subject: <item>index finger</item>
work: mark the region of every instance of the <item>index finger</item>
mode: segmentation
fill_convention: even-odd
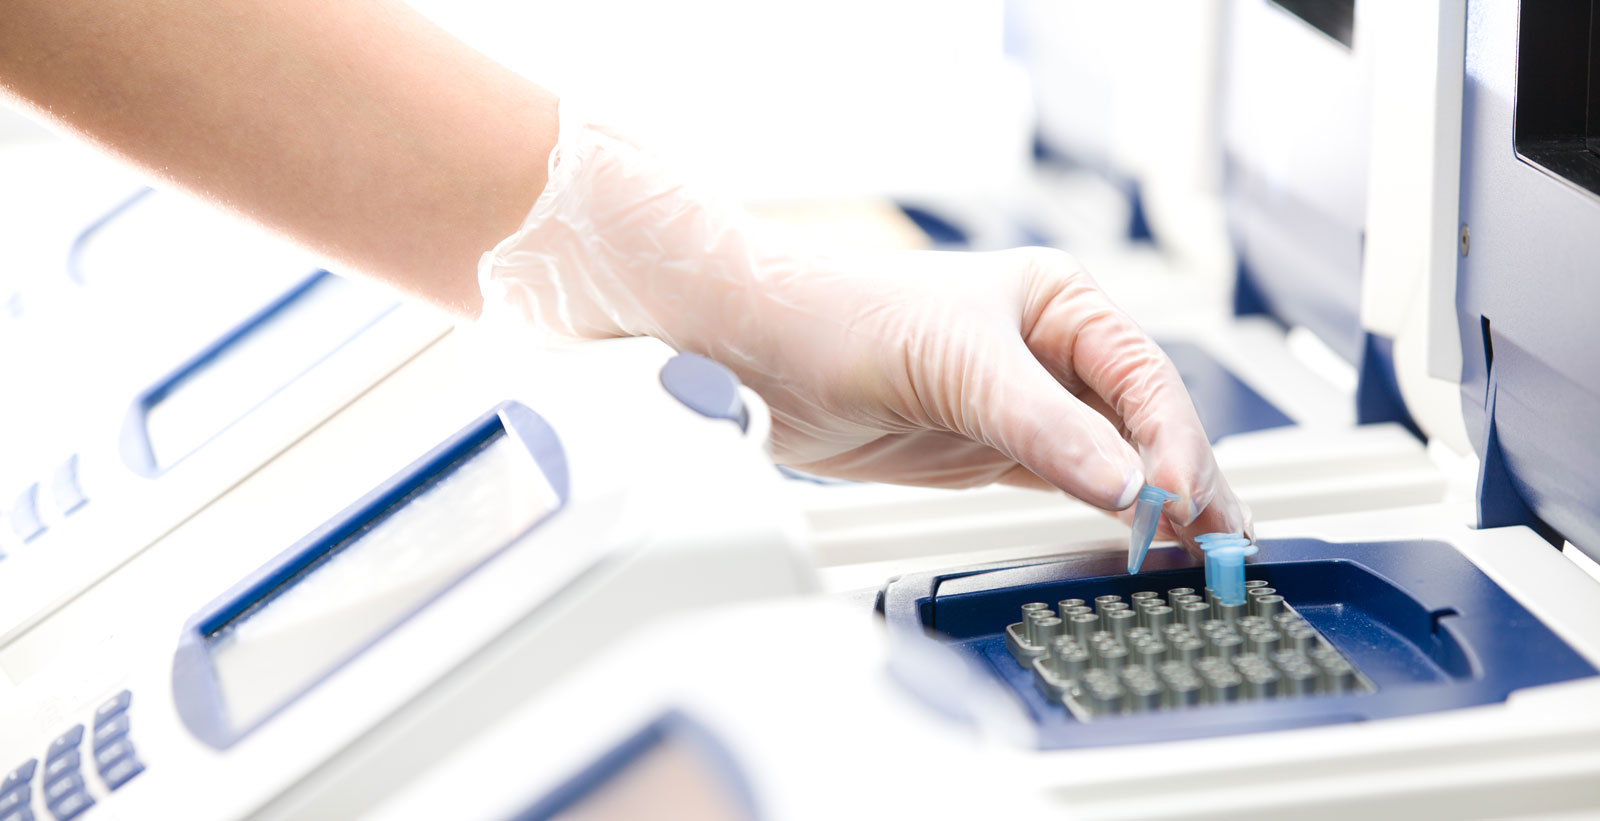
[[[1027,314],[1033,321],[1023,334],[1035,356],[1065,385],[1081,384],[1102,398],[1119,417],[1144,462],[1147,481],[1181,496],[1166,511],[1182,535],[1214,503],[1220,506],[1208,519],[1233,522],[1245,518],[1220,474],[1206,434],[1176,368],[1155,342],[1126,314],[1116,307],[1072,257],[1063,254],[1035,256],[1033,302]]]

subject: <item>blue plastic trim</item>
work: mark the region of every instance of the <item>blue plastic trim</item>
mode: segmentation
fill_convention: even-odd
[[[1172,361],[1189,392],[1203,426],[1211,442],[1215,443],[1228,436],[1262,430],[1293,425],[1294,421],[1243,381],[1202,347],[1190,343],[1158,340],[1158,344]]]
[[[933,244],[943,246],[968,246],[972,238],[966,232],[954,223],[928,209],[909,204],[901,203],[899,207],[903,214],[909,219],[926,235]]]
[[[1534,514],[1514,485],[1512,473],[1501,445],[1494,413],[1497,396],[1497,379],[1492,371],[1489,378],[1488,399],[1485,417],[1487,421],[1481,440],[1475,443],[1476,450],[1481,455],[1476,487],[1476,503],[1477,525],[1480,529],[1514,526],[1528,526],[1558,549],[1563,541],[1558,533]]]
[[[1036,128],[1031,143],[1032,157],[1035,163],[1043,166],[1071,170],[1088,168],[1089,166],[1068,150],[1056,143]]]
[[[67,275],[71,281],[80,286],[88,284],[82,265],[82,257],[89,243],[100,230],[154,192],[153,188],[143,187],[96,220],[79,233],[70,247],[66,264]]]
[[[1393,356],[1393,342],[1387,337],[1364,332],[1356,393],[1356,416],[1358,424],[1398,423],[1419,440],[1427,440],[1407,409],[1398,383]]]
[[[1273,313],[1259,287],[1255,284],[1254,275],[1245,261],[1241,259],[1236,263],[1232,299],[1232,314],[1237,317],[1252,316],[1266,316],[1271,317]]]
[[[789,480],[803,482],[825,486],[848,486],[860,484],[860,482],[816,475],[783,465],[776,465],[777,471],[785,478]]]
[[[195,737],[216,749],[226,749],[338,671],[343,665],[372,646],[565,506],[570,495],[568,464],[556,432],[541,416],[519,403],[506,401],[471,423],[201,609],[185,623],[173,660],[173,696],[180,718]],[[235,726],[228,720],[210,657],[211,640],[236,619],[261,606],[314,570],[318,563],[359,536],[362,531],[429,486],[502,432],[522,446],[541,470],[557,496],[557,504],[530,527],[453,580],[331,668],[307,682],[304,688],[249,725]]]
[[[229,347],[246,337],[279,313],[286,310],[326,278],[337,276],[325,270],[317,270],[180,365],[135,398],[124,418],[119,443],[120,453],[126,465],[137,474],[152,478],[160,475],[190,455],[186,453],[167,466],[158,465],[150,442],[146,420],[150,409],[176,390],[194,373],[225,353]],[[283,385],[278,386],[251,409],[258,407],[280,392],[285,387],[314,368],[398,307],[400,302],[395,302],[353,332],[341,344],[330,349]],[[237,418],[219,429],[216,436],[231,427]]]
[[[52,496],[60,514],[69,515],[85,505],[88,500],[82,489],[78,476],[78,455],[74,454],[58,466],[52,477],[51,484]]]
[[[668,711],[635,734],[627,738],[527,808],[513,816],[513,821],[546,821],[564,816],[669,739],[684,741],[707,762],[719,776],[723,787],[747,820],[753,821],[762,817],[753,787],[732,752],[709,729],[680,710],[674,709]]]
[[[1126,229],[1126,238],[1133,243],[1144,243],[1155,244],[1155,237],[1151,229],[1143,202],[1142,189],[1137,180],[1131,180],[1128,184],[1129,217]]]
[[[670,358],[659,370],[659,380],[664,389],[686,407],[706,418],[733,421],[742,431],[748,428],[748,410],[739,391],[740,382],[731,370],[710,358],[695,353],[679,353]]]
[[[24,543],[31,541],[45,532],[46,528],[38,512],[38,483],[33,483],[23,490],[12,503],[6,516],[15,535]]]
[[[1260,555],[1246,565],[1248,577],[1268,581],[1377,685],[1377,692],[1206,707],[1184,712],[1123,716],[1085,723],[1074,720],[1063,706],[1049,704],[1005,648],[1002,633],[1024,603],[1183,586],[1200,587],[1203,579],[1193,559],[1176,549],[1151,550],[1144,573],[1127,577],[1118,553],[1093,553],[1046,563],[906,576],[891,583],[884,593],[884,614],[891,628],[935,630],[1011,687],[1038,724],[1043,748],[1090,747],[1208,737],[1405,716],[1502,702],[1514,690],[1596,675],[1596,669],[1447,543],[1431,541],[1399,541],[1338,544],[1308,539],[1262,541]]]
[[[1600,302],[1600,277],[1595,277],[1595,260],[1600,259],[1600,197],[1516,156],[1515,129],[1520,4],[1472,1],[1468,3],[1463,101],[1460,221],[1470,228],[1469,254],[1459,257],[1455,295],[1462,349],[1461,408],[1481,460],[1478,508],[1484,525],[1525,522],[1600,559],[1600,376],[1600,324],[1593,315]]]

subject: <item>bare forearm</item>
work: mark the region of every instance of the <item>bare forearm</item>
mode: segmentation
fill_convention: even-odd
[[[99,0],[87,4],[52,0],[0,0],[0,85],[11,98],[181,187],[188,188],[311,247],[346,268],[365,273],[462,314],[475,315],[480,306],[474,271],[479,254],[514,230],[545,184],[547,158],[556,136],[556,97],[478,54],[399,3],[386,0]]]

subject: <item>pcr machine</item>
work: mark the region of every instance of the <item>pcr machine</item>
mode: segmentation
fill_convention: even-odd
[[[11,331],[9,378],[28,400],[8,403],[4,439],[6,495],[0,518],[0,646],[23,640],[29,628],[81,593],[446,331],[447,320],[374,287],[350,282],[306,262],[304,256],[198,204],[142,188],[88,226],[59,259],[56,298],[31,300]],[[0,691],[50,660],[50,650],[41,655],[0,664]]]
[[[652,340],[620,340],[524,358],[524,369],[475,368],[489,353],[466,335],[451,333],[104,578],[0,651],[0,666],[51,653],[49,665],[33,665],[9,694],[0,749],[17,760],[0,788],[0,814],[24,806],[33,817],[73,818],[87,812],[130,817],[238,817],[272,806],[303,780],[325,777],[340,750],[469,671],[490,673],[498,689],[457,700],[433,721],[430,747],[383,747],[409,760],[382,764],[383,784],[420,769],[508,709],[632,632],[677,611],[743,599],[805,593],[813,587],[797,515],[781,507],[766,443],[769,419],[762,401],[710,360],[676,355]]]
[[[1440,42],[1466,45],[1439,65],[1465,71],[1460,123],[1448,132],[1462,153],[1459,195],[1449,203],[1472,237],[1432,288],[1447,287],[1461,363],[1459,405],[1479,459],[1470,522],[1448,503],[1262,523],[1246,574],[1257,586],[1256,628],[1193,626],[1190,658],[1147,613],[1140,642],[1109,613],[1165,608],[1202,586],[1198,562],[1173,547],[1154,549],[1137,577],[1123,573],[1126,545],[905,575],[883,582],[875,611],[817,595],[802,528],[763,449],[769,420],[763,403],[714,364],[636,339],[544,353],[510,374],[464,333],[432,344],[0,650],[0,667],[58,648],[14,683],[0,709],[0,819],[637,816],[668,806],[705,819],[1057,813],[1130,817],[1578,814],[1600,807],[1600,585],[1557,549],[1562,541],[1600,553],[1592,413],[1600,388],[1582,271],[1600,250],[1600,201],[1573,126],[1589,99],[1551,97],[1595,45],[1555,4],[1441,3]],[[1099,662],[1039,656],[1037,636],[1062,614],[1108,621],[1081,642]],[[1517,48],[1527,38],[1570,52]]]
[[[1262,523],[1246,572],[1255,587],[1270,587],[1247,616],[1283,630],[1186,628],[1200,644],[1169,641],[1137,663],[1153,642],[1083,638],[1087,670],[1068,641],[1039,646],[1026,630],[1063,631],[1062,616],[1167,635],[1153,617],[1107,615],[1169,609],[1203,584],[1197,561],[1175,549],[1154,550],[1139,576],[1123,573],[1125,544],[1060,557],[945,568],[888,580],[877,599],[886,631],[835,601],[760,604],[665,625],[629,641],[555,691],[525,704],[402,790],[369,798],[378,818],[463,807],[486,817],[550,818],[629,810],[651,800],[712,808],[718,818],[1049,812],[1076,817],[1588,817],[1600,809],[1600,585],[1566,549],[1600,556],[1600,476],[1594,464],[1600,373],[1593,365],[1595,283],[1584,275],[1600,255],[1600,191],[1586,118],[1596,87],[1582,75],[1596,48],[1590,4],[1441,2],[1410,50],[1438,48],[1440,73],[1423,75],[1429,88],[1458,90],[1459,109],[1444,94],[1439,118],[1461,170],[1443,186],[1448,275],[1426,283],[1451,310],[1451,334],[1460,363],[1458,407],[1478,459],[1468,505],[1438,504]],[[517,756],[521,784],[473,782]],[[562,760],[528,741],[546,734],[563,739]],[[631,673],[642,668],[663,670],[646,688]],[[323,783],[320,798],[332,808],[337,786]],[[589,754],[581,766],[567,759],[575,746]]]

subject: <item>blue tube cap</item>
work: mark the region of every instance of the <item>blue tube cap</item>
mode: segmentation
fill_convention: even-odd
[[[1139,492],[1130,535],[1127,570],[1129,574],[1136,574],[1140,569],[1153,539],[1160,520],[1160,514],[1163,504],[1178,499],[1178,495],[1174,494],[1152,485],[1144,485]]]
[[[1227,547],[1240,547],[1249,545],[1250,541],[1241,533],[1214,532],[1199,535],[1195,541],[1204,554],[1205,589],[1215,591],[1217,572],[1213,554],[1216,550]]]
[[[1215,577],[1212,582],[1214,595],[1223,605],[1233,605],[1244,604],[1246,596],[1245,585],[1244,561],[1246,557],[1256,554],[1259,549],[1253,544],[1240,545],[1227,542],[1225,547],[1220,547],[1208,554],[1214,563]]]

